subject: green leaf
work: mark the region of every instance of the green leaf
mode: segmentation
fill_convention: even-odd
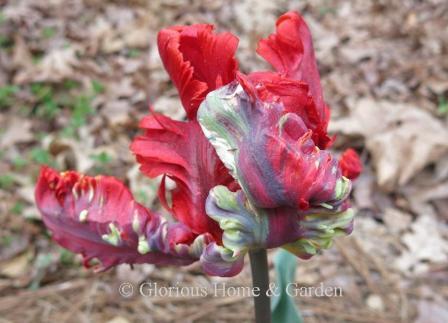
[[[11,104],[12,102],[12,97],[17,91],[18,93],[19,88],[16,86],[6,85],[8,86],[0,87],[0,107],[5,107]]]
[[[44,27],[42,30],[42,34],[43,38],[47,38],[47,39],[51,38],[55,36],[57,32],[56,28],[52,27]]]
[[[141,54],[140,50],[133,48],[132,48],[128,50],[128,57],[132,58],[136,58],[140,56]]]
[[[52,119],[54,119],[58,113],[59,112],[59,108],[57,104],[57,103],[52,100],[50,100],[45,102],[41,105],[39,105],[39,115],[45,118]]]
[[[2,25],[7,21],[6,17],[3,12],[0,12],[0,25]]]
[[[24,168],[28,163],[28,161],[20,156],[16,156],[12,161],[12,165],[13,163],[14,168],[19,170]]]
[[[66,249],[62,248],[60,248],[59,251],[59,261],[62,265],[67,266],[71,266],[75,264],[75,254]]]
[[[289,284],[294,282],[295,273],[297,265],[297,257],[284,249],[280,249],[276,254],[274,258],[274,264],[277,280],[276,286],[280,292],[278,295],[274,294],[272,298],[271,310],[272,316],[272,322],[293,323],[302,323],[303,320],[292,296],[288,295],[286,291]]]
[[[13,44],[12,39],[5,35],[0,34],[0,47],[3,48],[7,48],[12,46]]]
[[[70,122],[73,126],[77,128],[83,126],[86,122],[86,120],[87,116],[93,113],[93,109],[91,106],[91,100],[92,99],[87,96],[82,95],[78,97],[77,96],[73,109],[72,117]]]
[[[10,210],[11,213],[19,215],[22,214],[23,211],[25,206],[22,202],[19,201],[18,200]]]
[[[448,113],[448,103],[447,99],[443,96],[440,96],[439,99],[438,109],[438,113],[441,115],[447,115]]]
[[[35,83],[31,84],[31,91],[33,94],[37,99],[37,100],[45,102],[51,99],[53,95],[53,91],[51,87],[52,86],[46,85],[43,83]]]
[[[96,80],[92,80],[91,84],[94,92],[96,93],[94,94],[100,94],[104,92],[105,88],[105,86],[100,82]]]
[[[7,236],[2,237],[0,241],[0,245],[1,245],[6,248],[7,247],[8,247],[12,244],[13,240],[13,236],[9,235]]]
[[[48,151],[38,147],[34,147],[30,152],[32,160],[39,164],[53,165],[52,164],[52,158]]]
[[[78,81],[70,79],[68,79],[64,81],[63,85],[66,90],[70,90],[81,87],[80,86],[80,83]]]
[[[0,189],[4,189],[6,190],[12,188],[12,187],[14,184],[14,179],[11,175],[7,174],[3,174],[5,175],[0,175]]]
[[[91,155],[90,158],[97,163],[101,165],[106,165],[112,162],[112,157],[105,152],[100,152],[100,153],[95,155]]]

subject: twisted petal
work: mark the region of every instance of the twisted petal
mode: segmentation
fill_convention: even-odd
[[[220,242],[222,232],[216,222],[209,218],[205,212],[205,201],[210,189],[217,185],[235,185],[232,178],[217,156],[214,149],[204,136],[197,121],[180,122],[161,115],[146,116],[141,122],[139,126],[145,130],[145,135],[136,137],[130,148],[137,157],[137,161],[141,164],[141,171],[150,177],[154,177],[163,174],[174,180],[177,186],[172,192],[172,208],[168,207],[166,202],[164,181],[162,181],[160,195],[162,203],[169,209],[178,220],[186,225],[196,234],[210,233],[216,240]]]
[[[136,202],[126,187],[119,181],[114,178],[105,176],[90,177],[82,175],[72,171],[59,173],[45,166],[41,171],[35,193],[36,203],[43,216],[44,223],[53,234],[53,238],[62,246],[76,253],[82,253],[86,266],[92,258],[97,258],[101,263],[100,269],[104,270],[122,263],[134,264],[139,263],[148,263],[164,265],[187,265],[199,259],[206,244],[210,242],[211,237],[207,235],[197,236],[183,224],[167,222],[157,214],[151,212]]]
[[[362,164],[358,155],[355,150],[354,150],[350,148],[346,150],[345,150],[343,154],[341,156],[339,162],[340,167],[344,176],[352,180],[356,179],[360,174],[362,171]]]
[[[218,186],[211,191],[207,201],[207,213],[219,223],[224,232],[223,237],[223,248],[230,250],[234,260],[251,249],[262,248],[273,248],[283,246],[288,250],[300,257],[306,259],[314,255],[321,249],[330,247],[334,237],[351,233],[354,213],[346,202],[336,207],[316,207],[305,212],[292,208],[282,207],[267,209],[252,207],[242,191],[232,192],[223,186]]]
[[[238,39],[232,34],[227,32],[219,34],[214,34],[214,25],[197,24],[190,26],[176,26],[160,31],[158,35],[158,44],[159,52],[166,70],[169,74],[171,79],[178,90],[183,105],[190,119],[194,119],[198,108],[207,93],[234,80],[236,71],[238,67],[237,61],[234,57],[238,43]]]
[[[291,113],[283,114],[283,106],[250,98],[239,84],[235,82],[209,94],[199,109],[198,118],[204,132],[215,148],[219,156],[239,184],[254,206],[262,208],[289,207],[305,210],[311,207],[323,205],[335,208],[346,199],[350,190],[350,181],[342,176],[337,160],[333,158],[329,152],[320,150],[311,139],[311,134],[300,117]]]
[[[287,78],[277,73],[271,72],[255,72],[246,76],[238,72],[237,79],[243,87],[246,92],[252,93],[257,97],[264,102],[282,104],[284,108],[284,113],[293,113],[298,115],[302,120],[307,128],[312,130],[312,139],[318,147],[324,149],[330,145],[332,140],[327,133],[328,124],[330,116],[328,107],[318,107],[310,94],[308,84],[302,81]]]
[[[207,214],[216,221],[218,222],[223,232],[223,245],[232,250],[235,255],[246,251],[251,248],[256,248],[265,246],[268,238],[268,230],[269,222],[266,217],[255,217],[253,211],[247,203],[244,193],[240,191],[233,193],[223,186],[217,186],[210,191],[206,206]]]
[[[205,248],[200,260],[203,269],[208,275],[225,277],[229,277],[237,275],[243,269],[245,252],[234,254],[231,249],[221,246],[215,243],[210,243]]]
[[[311,34],[308,27],[302,17],[296,12],[288,12],[279,17],[276,23],[276,32],[272,34],[267,38],[260,41],[256,52],[264,58],[281,74],[289,78],[302,81],[309,85],[310,91],[320,112],[322,116],[326,107],[323,98],[319,74],[315,57]]]

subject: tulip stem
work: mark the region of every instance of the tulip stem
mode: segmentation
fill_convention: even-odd
[[[249,251],[251,265],[253,288],[259,288],[259,296],[254,296],[255,316],[255,323],[271,323],[271,316],[270,299],[268,294],[269,286],[269,273],[268,268],[267,253],[266,249],[260,249],[256,250]]]

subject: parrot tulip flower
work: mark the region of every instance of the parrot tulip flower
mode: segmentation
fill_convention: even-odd
[[[48,167],[42,168],[35,190],[36,203],[54,240],[67,249],[83,255],[85,266],[94,258],[100,261],[99,271],[120,264],[150,263],[160,265],[188,265],[198,260],[208,275],[233,276],[242,271],[245,254],[252,250],[282,247],[302,258],[309,258],[323,248],[329,248],[334,237],[349,233],[352,229],[353,213],[348,200],[352,180],[359,175],[362,167],[354,150],[347,151],[338,162],[327,149],[333,143],[327,132],[330,113],[324,100],[310,33],[303,19],[297,13],[289,12],[278,18],[275,33],[260,41],[257,52],[271,64],[275,70],[256,72],[246,75],[239,72],[235,54],[239,39],[230,33],[215,33],[212,25],[175,26],[159,32],[158,45],[162,61],[178,92],[188,120],[179,122],[161,114],[151,113],[140,121],[142,133],[134,139],[131,148],[143,173],[151,178],[162,175],[158,196],[170,221],[163,214],[149,210],[135,201],[130,191],[117,179],[106,176],[91,177],[70,171],[60,173]],[[177,186],[168,192],[165,184],[168,176]]]
[[[272,248],[288,244],[286,248],[303,258],[309,258],[320,249],[330,246],[332,238],[340,233],[349,233],[352,228],[353,212],[346,201],[351,187],[350,181],[342,175],[338,162],[328,151],[320,150],[311,138],[312,133],[298,115],[287,111],[282,104],[262,102],[256,95],[252,97],[247,93],[257,93],[251,89],[246,89],[237,81],[210,93],[199,109],[198,119],[207,137],[214,146],[220,158],[241,187],[241,191],[234,193],[223,187],[213,188],[207,202],[207,214],[219,222],[224,232],[223,245],[237,252],[246,251],[252,248]],[[247,81],[241,82],[247,86]]]

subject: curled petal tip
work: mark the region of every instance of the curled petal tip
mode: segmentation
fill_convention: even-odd
[[[169,224],[157,214],[149,211],[135,201],[127,188],[119,181],[114,178],[106,176],[89,177],[72,171],[60,173],[45,166],[41,171],[35,191],[36,203],[43,216],[43,220],[48,229],[53,233],[53,239],[62,246],[76,253],[81,253],[84,258],[84,264],[88,265],[91,259],[96,258],[102,264],[96,269],[103,270],[122,263],[142,263],[187,265],[199,259],[199,255],[195,255],[190,248],[194,243],[195,235],[186,227],[181,224]]]
[[[360,174],[362,171],[362,164],[360,159],[359,156],[354,149],[350,148],[346,150],[345,150],[343,154],[341,156],[339,162],[340,168],[341,166],[342,173],[344,176],[352,180],[356,179]]]
[[[236,275],[242,271],[244,264],[244,259],[245,253],[240,253],[236,255],[231,250],[224,247],[220,246],[215,243],[211,243],[205,248],[204,252],[201,256],[200,262],[205,273],[212,276],[231,277]]]
[[[316,254],[322,249],[329,248],[333,239],[341,235],[345,235],[351,233],[354,214],[348,203],[344,203],[337,207],[328,205],[310,208],[305,212],[297,209],[284,207],[270,208],[262,208],[252,207],[242,191],[232,192],[224,187],[216,187],[211,192],[207,201],[207,211],[210,217],[217,221],[223,230],[223,247],[227,250],[227,254],[238,255],[253,249],[283,247],[302,258],[307,259]]]
[[[281,104],[285,114],[290,114],[297,115],[302,121],[308,129],[312,130],[312,138],[316,145],[322,149],[329,147],[333,140],[328,136],[327,129],[330,115],[328,107],[324,104],[318,105],[315,99],[310,92],[310,88],[308,84],[303,81],[288,78],[278,73],[270,72],[255,72],[246,76],[240,73],[237,78],[247,94],[254,100],[258,99],[271,104]]]
[[[137,157],[137,161],[141,164],[141,171],[149,177],[164,175],[159,191],[159,196],[164,207],[179,221],[186,225],[197,234],[210,233],[218,242],[221,238],[222,232],[217,224],[205,214],[205,201],[211,188],[218,185],[235,186],[234,181],[218,157],[213,147],[208,141],[201,130],[200,126],[196,120],[186,122],[176,121],[164,116],[156,115],[146,116],[141,126],[145,131],[144,135],[136,137],[130,148]],[[166,175],[176,183],[176,188],[170,191],[171,195],[172,205],[168,206],[166,195],[165,181]]]
[[[158,35],[158,46],[160,55],[163,63],[174,84],[178,90],[183,105],[190,119],[194,119],[199,105],[207,93],[234,80],[238,65],[237,61],[234,57],[238,43],[238,38],[230,33],[215,34],[213,25],[199,24],[188,26],[176,26],[162,30]]]
[[[311,94],[320,110],[321,113],[326,113],[325,108],[319,74],[315,57],[311,33],[303,18],[297,12],[291,11],[279,17],[276,23],[276,32],[259,42],[257,52],[267,61],[280,73],[288,78],[303,81],[309,85]]]
[[[233,192],[222,186],[218,186],[211,190],[206,205],[207,214],[213,219],[218,222],[223,232],[223,245],[237,254],[243,251],[245,252],[249,249],[261,247],[266,247],[268,230],[268,219],[265,217],[257,217],[250,208],[244,195],[241,191]]]

